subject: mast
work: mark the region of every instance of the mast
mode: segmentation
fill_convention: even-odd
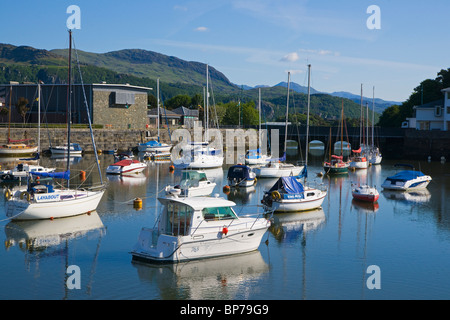
[[[9,145],[10,141],[10,132],[11,116],[11,104],[12,88],[12,84],[10,84],[10,88],[9,101],[9,113],[8,130],[8,137],[7,142]]]
[[[72,41],[72,30],[69,30],[69,56],[68,85],[68,107],[67,124],[68,128],[67,133],[67,142],[68,140],[67,147],[68,147],[67,152],[67,163],[66,167],[68,172],[70,169],[70,156],[71,138],[70,140],[71,134],[71,96],[72,92],[71,83],[71,63]],[[69,188],[70,183],[68,178],[67,183],[67,187]]]
[[[205,140],[207,143],[209,138],[208,135],[208,131],[209,113],[209,68],[207,64],[206,67],[206,113],[205,132]]]
[[[41,89],[40,84],[41,86],[41,82],[42,81],[38,80],[38,151],[37,151],[39,155],[40,151],[40,126],[41,102]]]
[[[158,143],[160,140],[160,104],[159,87],[159,78],[157,78],[157,127]]]
[[[307,118],[306,137],[306,146],[305,151],[306,149],[306,154],[305,167],[308,163],[308,149],[309,131],[309,122],[310,104],[310,86],[311,68],[311,64],[309,64],[308,67],[308,82],[307,109]],[[306,181],[306,176],[305,179]]]
[[[375,101],[374,103],[375,97],[375,87],[373,87],[373,96],[372,113],[372,148],[374,148],[374,115]]]
[[[361,84],[361,99],[360,108],[361,106],[360,115],[360,145],[361,147],[362,140],[362,136],[364,131],[363,128],[362,117],[363,119],[363,84]]]
[[[344,119],[343,121],[344,117],[344,102],[342,98],[342,102],[341,119],[341,152],[342,162],[343,160],[343,131]]]
[[[287,92],[287,99],[286,112],[285,129],[285,133],[284,150],[285,155],[286,153],[287,148],[288,130],[288,122],[289,104],[289,100],[290,82],[290,72],[288,72]]]
[[[259,117],[259,124],[258,137],[259,139],[258,144],[261,154],[262,152],[261,130],[261,88],[259,88],[259,101],[258,105]]]

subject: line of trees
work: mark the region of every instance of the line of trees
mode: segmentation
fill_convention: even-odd
[[[431,102],[443,99],[442,89],[450,87],[450,68],[448,69],[443,69],[437,73],[437,77],[434,79],[428,79],[421,82],[420,85],[415,88],[409,98],[405,102],[400,105],[394,105],[386,109],[381,116],[378,124],[382,127],[401,127],[402,122],[408,118],[414,116],[414,106],[417,106]]]

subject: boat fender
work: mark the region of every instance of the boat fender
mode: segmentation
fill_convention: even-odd
[[[281,199],[281,194],[277,191],[273,191],[271,194],[273,200]]]
[[[12,196],[11,190],[10,189],[6,189],[5,194],[5,198],[6,200],[10,200]]]
[[[31,194],[29,192],[25,191],[23,192],[21,192],[20,197],[21,200],[26,199],[28,201],[32,200],[31,199]]]
[[[228,229],[225,225],[222,230],[222,233],[225,235],[227,235],[228,231]]]

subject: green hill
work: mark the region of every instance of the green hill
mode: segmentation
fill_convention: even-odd
[[[206,85],[206,64],[188,61],[154,52],[137,49],[127,49],[102,54],[86,52],[78,50],[78,55],[83,75],[84,83],[98,83],[102,82],[122,84],[127,83],[134,85],[156,88],[156,79],[160,77],[160,88],[163,101],[178,95],[185,94],[192,96],[196,94],[203,96],[203,89]],[[67,83],[67,49],[57,49],[49,51],[25,46],[16,46],[0,43],[0,83],[9,83],[9,81],[28,82],[36,82],[40,79],[46,83]],[[224,74],[210,66],[209,70],[215,103],[235,101],[241,101],[245,102],[258,100],[258,89],[245,90],[230,82]],[[343,99],[346,117],[358,118],[360,113],[360,105],[348,99],[344,99],[326,94],[313,94],[311,98],[311,113],[327,119],[339,118]],[[280,86],[262,88],[263,109],[267,120],[273,120],[284,116],[286,104],[286,89]],[[291,93],[290,108],[291,113],[306,113],[306,95],[302,93]],[[75,82],[79,81],[78,71],[74,70]]]

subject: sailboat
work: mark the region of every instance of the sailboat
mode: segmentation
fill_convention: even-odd
[[[172,147],[172,146],[166,143],[164,143],[160,142],[160,100],[159,81],[159,77],[157,80],[157,136],[158,136],[157,140],[151,140],[147,142],[138,144],[138,152],[161,153],[169,153]]]
[[[340,126],[341,136],[340,147],[338,155],[331,155],[331,127],[330,130],[330,139],[329,146],[330,144],[329,157],[329,162],[324,162],[323,167],[326,174],[348,174],[349,162],[344,160],[344,143],[343,138],[344,116],[344,105],[342,100],[341,118],[341,122]]]
[[[375,117],[374,119],[375,101],[375,88],[373,88],[373,93],[372,114],[372,128],[371,145],[369,151],[368,157],[369,161],[370,164],[375,165],[381,164],[382,160],[382,155],[378,147],[376,145],[375,147],[374,138],[374,125]]]
[[[11,114],[12,110],[11,109],[12,89],[12,85],[10,85],[9,102],[9,118],[8,127],[7,144],[0,146],[0,157],[16,157],[29,156],[34,154],[38,151],[38,147],[24,144],[24,140],[20,140],[16,141],[15,140],[11,140],[10,136]]]
[[[32,176],[47,177],[57,178],[67,180],[67,187],[61,186],[56,188],[52,185],[48,184],[39,184],[33,183],[28,178],[28,185],[26,190],[18,190],[13,194],[7,189],[6,216],[13,220],[25,220],[48,219],[61,218],[83,214],[96,210],[99,203],[105,191],[98,159],[96,147],[93,134],[89,110],[86,99],[85,101],[91,137],[98,170],[100,177],[101,185],[97,186],[78,188],[70,188],[70,149],[68,149],[67,166],[64,172],[48,172],[43,173],[37,172],[31,173]],[[70,145],[71,127],[71,101],[70,96],[72,92],[71,83],[71,63],[72,41],[72,31],[69,29],[69,62],[68,85],[69,89],[67,145]]]
[[[290,72],[288,72],[287,99],[286,115],[285,126],[285,133],[284,154],[282,158],[278,159],[272,159],[265,165],[254,169],[255,174],[259,178],[276,178],[290,176],[297,176],[301,173],[305,166],[296,166],[292,164],[285,163],[288,137],[288,125],[289,103],[290,81]]]
[[[29,172],[52,172],[56,170],[56,168],[47,168],[42,166],[38,164],[31,164],[26,162],[24,163],[20,163],[15,167],[13,169],[0,171],[0,182],[5,182],[10,183],[21,182],[27,179]],[[39,161],[40,157],[40,107],[41,99],[40,95],[41,91],[41,83],[39,80],[38,85],[38,139],[37,154],[32,158],[18,159],[24,161]]]
[[[206,92],[205,97],[206,105],[205,112],[206,110],[205,123],[205,141],[198,142],[194,141],[183,148],[183,155],[179,158],[173,160],[173,164],[176,169],[206,169],[222,167],[224,158],[222,147],[216,148],[210,145],[209,140],[209,66],[206,64]],[[223,143],[220,140],[220,145]]]
[[[277,212],[296,212],[313,210],[319,208],[322,204],[327,194],[327,189],[320,186],[311,186],[307,184],[308,143],[309,137],[309,120],[310,98],[310,83],[311,65],[308,65],[308,96],[307,119],[306,144],[305,143],[306,153],[305,165],[301,175],[295,176],[281,177],[264,196],[262,202],[266,210]],[[303,177],[303,185],[299,180]]]
[[[350,168],[355,169],[367,169],[369,165],[369,163],[367,160],[366,156],[364,154],[363,150],[366,146],[363,136],[364,136],[364,124],[363,97],[363,87],[361,83],[361,108],[360,127],[360,145],[359,149],[355,150],[352,150],[353,154],[352,158],[351,156]],[[362,137],[364,141],[361,141]]]
[[[270,161],[271,157],[271,156],[264,153],[263,154],[262,142],[262,138],[261,133],[262,135],[261,126],[261,88],[259,88],[259,102],[258,106],[259,114],[259,123],[258,138],[259,148],[255,150],[250,150],[246,153],[245,158],[245,163],[249,165],[255,165],[266,164]]]

